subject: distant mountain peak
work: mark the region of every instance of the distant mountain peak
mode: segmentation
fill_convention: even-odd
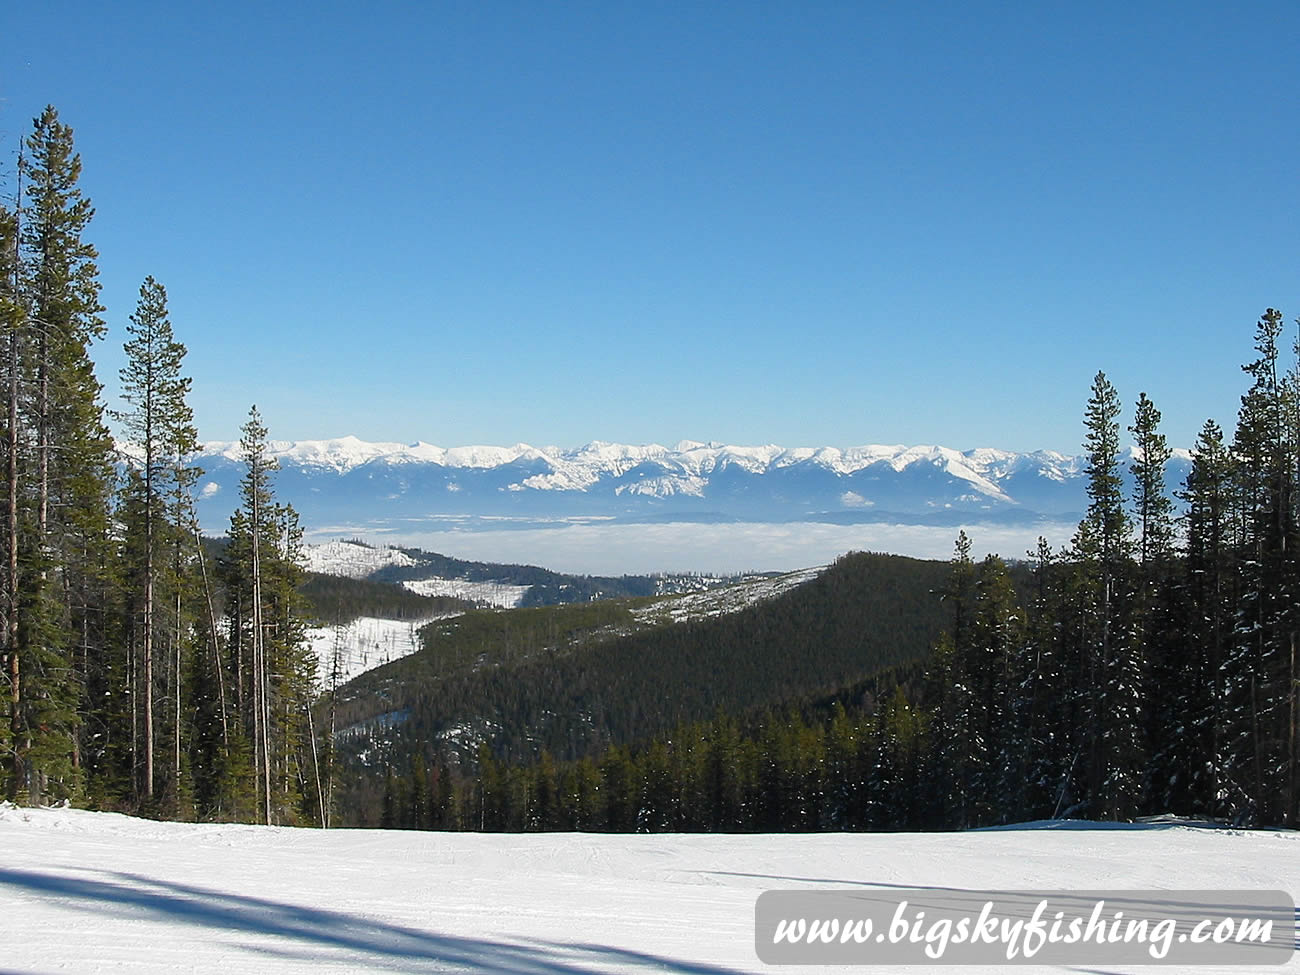
[[[574,517],[785,521],[814,520],[892,520],[899,524],[966,520],[1075,516],[1084,509],[1084,458],[1048,450],[1018,452],[989,447],[959,450],[939,445],[870,444],[851,446],[738,445],[682,439],[673,446],[593,441],[576,448],[475,445],[443,447],[428,443],[370,442],[349,434],[333,439],[271,442],[271,454],[279,461],[278,492],[298,508],[309,528],[319,530],[342,525],[383,532],[398,522],[407,527],[441,519],[521,519],[547,523]],[[197,461],[208,473],[200,489],[205,525],[236,496],[241,455],[238,442],[212,442]],[[1169,490],[1178,489],[1191,458],[1186,451],[1176,450],[1167,477]],[[1132,451],[1126,451],[1122,465],[1126,478]]]

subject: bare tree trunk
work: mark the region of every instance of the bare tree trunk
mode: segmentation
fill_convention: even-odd
[[[233,703],[242,723],[247,724],[247,706],[245,694],[245,672],[242,624],[243,618],[243,594],[236,586],[235,601],[235,614],[231,622],[230,636],[234,651],[235,679],[233,690]]]
[[[327,742],[326,781],[326,800],[327,820],[332,818],[332,804],[336,753],[335,744],[337,701],[337,691],[341,677],[342,637],[342,626],[336,621],[335,628],[335,639],[332,653],[330,683],[329,735]],[[336,619],[341,615],[341,604]]]
[[[15,317],[10,323],[8,392],[6,416],[7,426],[7,557],[8,581],[7,590],[6,645],[8,652],[8,677],[10,684],[10,728],[14,742],[11,791],[16,792],[23,775],[23,758],[17,745],[22,732],[20,662],[19,542],[18,537],[18,477],[19,365],[21,350],[18,287],[17,237],[19,228],[15,225],[14,289]]]
[[[126,684],[131,702],[131,779],[133,800],[138,801],[140,788],[138,679],[137,666],[137,657],[134,624],[132,620],[129,624],[126,657]]]
[[[1289,730],[1287,754],[1287,791],[1283,813],[1283,823],[1288,826],[1294,826],[1300,813],[1297,809],[1297,743],[1298,706],[1297,693],[1300,688],[1300,674],[1297,670],[1297,650],[1296,635],[1293,630],[1289,635],[1289,645],[1290,655],[1288,675],[1289,681],[1288,707],[1289,713]]]
[[[1263,745],[1260,733],[1259,712],[1256,678],[1253,674],[1250,680],[1250,691],[1253,749],[1254,753],[1255,793],[1257,803],[1262,804],[1266,802],[1266,796],[1263,770],[1264,764],[1262,753]]]
[[[255,469],[253,478],[254,488],[252,495],[252,528],[253,638],[254,642],[253,651],[254,706],[257,711],[255,726],[261,728],[260,756],[263,787],[263,815],[265,824],[269,825],[271,820],[271,783],[269,757],[269,710],[267,699],[266,665],[262,615],[260,560],[260,513],[257,492],[257,473]]]
[[[328,828],[328,819],[326,811],[324,790],[322,783],[321,772],[313,719],[310,702],[305,704],[305,709],[308,719],[309,735],[311,742],[313,765],[317,787],[319,816],[322,829]]]
[[[228,756],[229,746],[228,724],[224,681],[224,670],[220,654],[219,641],[217,635],[217,622],[200,531],[195,517],[194,532],[208,616],[211,645],[218,683],[219,697],[219,710],[221,722],[223,746]]]
[[[176,614],[174,636],[174,718],[173,786],[179,803],[181,777],[181,747],[182,743],[181,726],[181,702],[182,690],[181,686],[182,598],[178,583],[176,598]],[[178,542],[177,565],[177,579],[179,584],[179,546]]]
[[[146,529],[145,533],[146,557],[146,571],[143,618],[143,688],[144,796],[147,801],[153,797],[154,775],[153,669],[152,636],[153,586],[152,537],[149,510],[153,501],[148,492],[148,480],[146,480]]]

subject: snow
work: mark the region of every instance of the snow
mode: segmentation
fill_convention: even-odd
[[[890,898],[915,885],[977,890],[1279,889],[1300,895],[1300,837],[1293,833],[1220,831],[1172,825],[1050,828],[1051,824],[956,834],[669,835],[535,834],[463,834],[160,823],[107,813],[0,806],[0,901],[7,934],[3,966],[6,972],[257,973],[276,975],[376,972],[559,975],[663,972],[696,975],[766,971],[753,950],[754,903],[761,891],[779,889],[874,891]],[[1258,969],[1197,967],[1201,975]],[[969,975],[989,975],[998,968],[962,967]],[[1019,972],[1065,971],[1029,965]]]
[[[304,546],[305,565],[307,569],[314,572],[357,579],[366,578],[381,568],[393,565],[408,566],[417,564],[415,560],[401,551],[389,548],[377,548],[342,540]]]
[[[328,684],[336,643],[340,648],[340,681],[345,682],[365,672],[420,650],[419,628],[431,620],[451,618],[459,614],[450,613],[416,620],[398,620],[373,617],[361,617],[340,628],[329,626],[308,628],[307,638],[317,659],[317,674],[322,688]],[[651,625],[736,612],[757,601],[772,598],[816,576],[825,567],[817,567],[777,577],[752,579],[734,585],[668,597],[633,612],[640,623]],[[503,583],[431,578],[404,582],[403,586],[418,594],[452,596],[502,608],[518,607],[530,587]]]
[[[774,577],[747,580],[733,585],[665,599],[632,611],[638,621],[644,623],[672,623],[738,612],[755,603],[774,598],[795,587],[811,580],[821,573],[827,566],[817,566]]]
[[[305,466],[320,466],[343,472],[401,448],[400,444],[367,442],[350,435],[345,437],[320,440],[292,441],[269,441],[267,445],[270,456],[276,459],[286,459]],[[214,441],[205,444],[203,450],[205,455],[222,457],[235,462],[243,462],[243,453],[240,441]]]
[[[526,489],[564,491],[582,491],[596,483],[599,478],[595,471],[578,469],[571,467],[562,467],[552,473],[533,475],[515,484],[510,484],[508,490],[517,491]]]
[[[503,465],[521,459],[531,459],[547,456],[544,452],[525,444],[518,444],[512,447],[474,446],[444,448],[418,441],[412,444],[389,442],[367,442],[350,435],[345,437],[319,440],[289,441],[268,441],[268,455],[278,460],[288,460],[305,467],[321,467],[344,473],[360,466],[377,461],[393,464],[418,463],[433,463],[448,467],[487,468]],[[207,456],[219,456],[238,463],[244,459],[239,441],[214,441],[204,444],[203,453]]]
[[[419,628],[431,620],[448,618],[458,614],[442,614],[415,620],[398,620],[373,617],[360,617],[341,627],[328,626],[308,628],[306,636],[317,659],[317,673],[321,687],[328,687],[336,644],[339,648],[341,684],[365,672],[420,650]]]
[[[677,476],[643,478],[630,484],[620,485],[615,489],[615,495],[630,494],[657,497],[667,497],[678,494],[700,497],[704,497],[704,490],[707,486],[707,481],[697,476],[681,477]]]
[[[980,493],[1002,502],[1012,502],[997,484],[1002,478],[1027,467],[1038,468],[1042,476],[1058,482],[1079,474],[1083,460],[1050,451],[1019,453],[986,447],[963,451],[938,446],[870,445],[847,447],[784,447],[772,444],[748,446],[682,440],[670,448],[657,444],[633,445],[594,441],[576,449],[539,448],[522,443],[507,447],[478,445],[444,448],[420,441],[413,444],[362,441],[353,436],[325,440],[269,443],[271,456],[306,467],[316,467],[344,473],[367,464],[433,464],[449,468],[490,469],[524,461],[543,463],[549,470],[531,475],[510,485],[508,490],[585,491],[605,479],[616,479],[642,464],[652,464],[684,484],[706,484],[709,475],[733,465],[756,475],[809,462],[845,477],[879,463],[901,472],[915,465],[930,465],[971,483]],[[205,455],[241,460],[239,442],[211,442],[204,446]],[[1176,457],[1186,457],[1186,450],[1174,450]]]
[[[449,596],[473,601],[501,608],[514,608],[519,606],[531,586],[510,584],[491,581],[472,581],[432,577],[424,579],[403,581],[402,585],[410,591],[426,596]]]

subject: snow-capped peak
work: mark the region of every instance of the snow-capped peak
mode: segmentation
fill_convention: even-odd
[[[345,530],[359,521],[446,516],[590,515],[623,516],[640,511],[705,513],[718,517],[793,517],[851,511],[927,513],[939,510],[975,512],[1012,508],[1025,515],[1081,511],[1084,458],[1045,450],[1028,453],[983,447],[962,451],[938,445],[870,444],[851,446],[738,445],[684,439],[671,446],[594,441],[575,448],[475,445],[444,447],[429,443],[370,442],[347,436],[333,439],[270,443],[269,450],[289,475],[308,475],[308,485],[296,484],[295,507],[305,507],[311,520]],[[235,485],[230,463],[241,460],[238,442],[207,444],[206,456],[197,459],[213,479],[203,487],[205,500]],[[1187,466],[1187,451],[1175,451],[1171,463],[1176,469]],[[352,478],[346,491],[333,491],[331,477]]]

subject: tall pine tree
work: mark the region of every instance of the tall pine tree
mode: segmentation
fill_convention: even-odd
[[[10,648],[12,757],[9,791],[41,799],[80,794],[82,775],[81,715],[91,706],[85,697],[87,675],[99,667],[107,646],[104,607],[111,597],[108,547],[111,446],[89,348],[103,333],[95,248],[82,238],[94,210],[79,188],[81,161],[74,149],[72,133],[51,106],[36,119],[18,166],[22,183],[16,293],[20,312],[9,370],[20,391],[10,426],[10,495],[20,512],[10,538],[17,541],[17,585],[21,610]]]
[[[124,347],[128,362],[121,370],[122,398],[129,408],[115,414],[125,430],[126,461],[139,475],[127,481],[128,489],[142,493],[138,507],[143,522],[141,544],[143,563],[136,567],[140,585],[140,679],[143,732],[143,758],[141,792],[146,801],[154,796],[156,728],[154,705],[160,690],[155,674],[156,616],[160,560],[164,557],[164,543],[174,540],[182,529],[180,523],[167,525],[167,491],[185,488],[183,460],[196,450],[197,435],[191,410],[186,401],[191,381],[180,372],[187,349],[175,339],[168,312],[166,288],[149,276],[140,288],[138,305],[127,329],[128,339]],[[182,583],[172,572],[172,590]],[[172,638],[179,649],[178,633]]]

